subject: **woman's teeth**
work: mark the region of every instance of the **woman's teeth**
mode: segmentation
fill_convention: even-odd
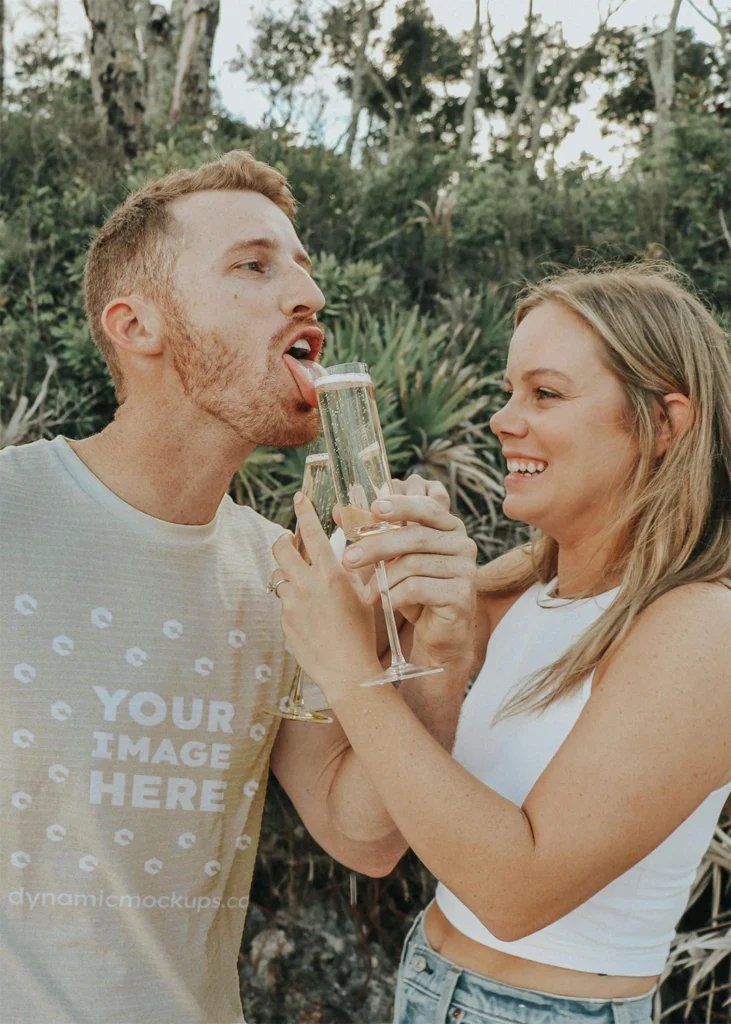
[[[542,472],[547,468],[547,463],[539,462],[516,460],[509,460],[507,463],[508,468],[511,473],[520,473],[526,475],[536,475]]]

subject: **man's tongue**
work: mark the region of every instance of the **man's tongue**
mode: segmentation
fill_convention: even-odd
[[[313,382],[322,372],[320,365],[314,361],[298,359],[285,352],[283,358],[305,402],[314,408],[318,406],[318,401]]]

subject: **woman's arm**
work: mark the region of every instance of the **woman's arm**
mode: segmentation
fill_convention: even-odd
[[[412,656],[418,663],[445,663],[444,672],[408,680],[403,698],[423,728],[444,748],[451,750],[472,659],[471,642],[475,546],[467,539],[462,522],[449,514],[449,497],[437,483],[417,493],[413,479],[401,505],[405,519],[424,511],[424,521],[392,533],[390,543],[388,572],[395,609],[402,608],[415,624]],[[407,847],[362,762],[355,755],[337,719],[326,729],[305,728],[285,721],[280,728],[272,754],[271,765],[312,835],[332,856],[356,870],[376,876],[390,872]],[[309,599],[298,606],[310,638],[315,641],[311,662],[302,663],[312,678],[319,679],[322,665],[340,654],[345,675],[361,662],[365,678],[379,674],[372,617],[362,587],[354,584],[352,571],[346,572],[330,552],[327,560],[334,579],[321,582]],[[285,537],[274,549],[292,562],[291,579],[308,570]],[[319,630],[325,621],[320,612],[333,588],[340,592],[335,604],[338,622]],[[376,586],[369,605],[381,607]],[[280,589],[284,609],[289,605],[285,584]],[[321,531],[314,543],[327,544]],[[373,573],[366,569],[364,583]],[[369,566],[365,558],[357,564]]]
[[[718,586],[695,584],[665,594],[642,613],[606,670],[572,731],[520,808],[484,785],[453,760],[421,726],[398,694],[389,687],[359,688],[370,669],[355,657],[346,676],[341,665],[325,670],[321,681],[357,758],[362,763],[402,835],[433,874],[441,880],[500,938],[510,941],[540,929],[571,911],[657,847],[708,795],[730,777],[731,709],[726,636],[731,612],[731,593]],[[305,657],[306,642],[294,620],[287,623],[296,653]],[[319,589],[315,562],[310,586]],[[334,605],[320,615],[337,615]]]

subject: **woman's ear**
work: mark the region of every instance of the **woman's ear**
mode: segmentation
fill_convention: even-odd
[[[664,408],[658,406],[659,430],[655,453],[658,458],[666,453],[673,439],[684,435],[690,428],[694,421],[694,411],[690,399],[681,393],[670,393],[663,396]]]

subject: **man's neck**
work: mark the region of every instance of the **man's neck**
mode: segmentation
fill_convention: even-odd
[[[202,525],[213,519],[234,474],[254,448],[238,439],[232,440],[232,430],[211,417],[204,418],[176,403],[174,410],[164,403],[142,407],[128,399],[118,411],[113,422],[100,433],[79,441],[71,442],[71,447],[84,464],[106,487],[131,506],[158,519],[186,525]]]

